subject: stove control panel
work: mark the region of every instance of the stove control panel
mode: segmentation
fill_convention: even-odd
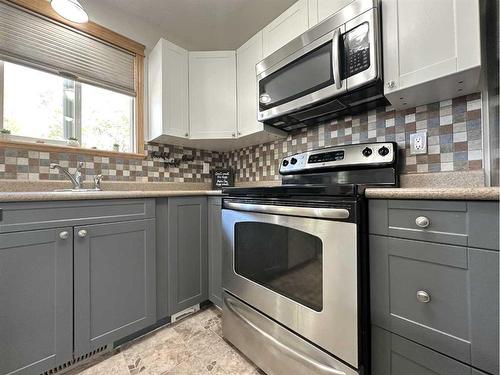
[[[369,143],[350,145],[332,147],[310,151],[298,154],[292,155],[283,159],[280,166],[280,174],[286,174],[306,173],[317,169],[341,169],[360,168],[364,166],[381,166],[394,164],[396,162],[397,150],[397,144],[394,142],[379,142],[375,143]]]

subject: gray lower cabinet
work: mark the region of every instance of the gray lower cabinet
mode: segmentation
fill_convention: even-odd
[[[498,374],[499,286],[499,252],[445,244],[374,235],[370,235],[370,256],[371,312],[372,323],[389,331],[475,367],[493,374]]]
[[[371,375],[487,375],[482,372],[444,355],[420,345],[414,342],[375,326],[372,326],[372,370]]]
[[[0,234],[0,373],[22,375],[40,374],[72,359],[73,339],[73,228],[57,228],[4,234]]]
[[[219,197],[209,197],[208,202],[208,238],[209,284],[209,300],[222,309],[222,236],[222,214],[221,203],[222,199]]]
[[[493,250],[499,250],[499,202],[487,201],[476,201],[472,202],[458,201],[394,200],[369,200],[369,233],[374,234],[425,241]],[[417,223],[422,218],[426,219],[425,225]]]
[[[168,199],[168,257],[167,261],[168,271],[168,283],[169,315],[175,314],[185,309],[208,299],[208,276],[207,221],[207,197],[176,197]]]
[[[75,311],[74,334],[75,358],[93,350],[122,338],[150,325],[156,321],[155,237],[155,219],[147,219],[132,221],[81,226],[74,228],[74,307]]]

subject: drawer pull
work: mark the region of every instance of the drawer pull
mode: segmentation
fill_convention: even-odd
[[[68,239],[69,237],[69,232],[65,231],[59,233],[59,237],[64,240]]]
[[[87,231],[85,230],[81,230],[78,232],[78,236],[81,238],[83,238],[87,236]]]
[[[423,228],[427,228],[430,224],[430,220],[426,217],[424,216],[420,216],[416,218],[415,222],[418,227]]]
[[[425,291],[421,290],[422,291],[417,291],[417,301],[421,303],[429,303],[431,299],[431,297],[429,293]]]

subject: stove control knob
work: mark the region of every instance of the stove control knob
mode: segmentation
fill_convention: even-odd
[[[388,155],[389,153],[389,149],[386,147],[385,146],[381,147],[378,151],[379,155],[384,156]]]
[[[283,167],[284,167],[288,166],[289,162],[289,161],[285,159],[285,161],[284,159],[282,163]]]
[[[369,157],[372,153],[372,149],[368,147],[366,147],[362,152],[362,153],[365,157]]]
[[[297,159],[296,158],[292,158],[290,162],[293,166],[294,165],[297,163]]]

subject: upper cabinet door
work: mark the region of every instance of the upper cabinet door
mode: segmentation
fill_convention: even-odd
[[[352,2],[353,0],[309,0],[309,28],[321,22]]]
[[[179,137],[188,137],[189,119],[188,76],[188,52],[184,49],[164,39],[161,38],[149,56],[149,91],[150,113],[150,140],[153,140],[163,135],[167,135]]]
[[[480,67],[480,37],[479,4],[477,0],[382,0],[383,32],[384,76],[386,84],[386,94],[393,105],[398,106],[400,96],[402,101],[417,105],[420,98],[430,100],[440,100],[466,93],[477,85],[478,74],[462,76],[455,80],[440,81],[439,85],[420,88],[418,93],[407,93],[409,95],[391,94],[405,89],[436,80],[475,68]]]
[[[243,136],[248,135],[263,130],[263,124],[257,121],[257,82],[255,66],[263,57],[263,51],[262,30],[237,50],[237,88],[238,110],[238,135]]]
[[[190,135],[191,139],[200,139],[231,138],[236,137],[237,129],[236,96],[236,64],[235,51],[209,51],[205,52],[189,52],[189,81]]]
[[[309,17],[308,0],[299,0],[279,16],[263,29],[263,38],[264,58],[277,50],[296,37],[300,35],[309,28]]]

